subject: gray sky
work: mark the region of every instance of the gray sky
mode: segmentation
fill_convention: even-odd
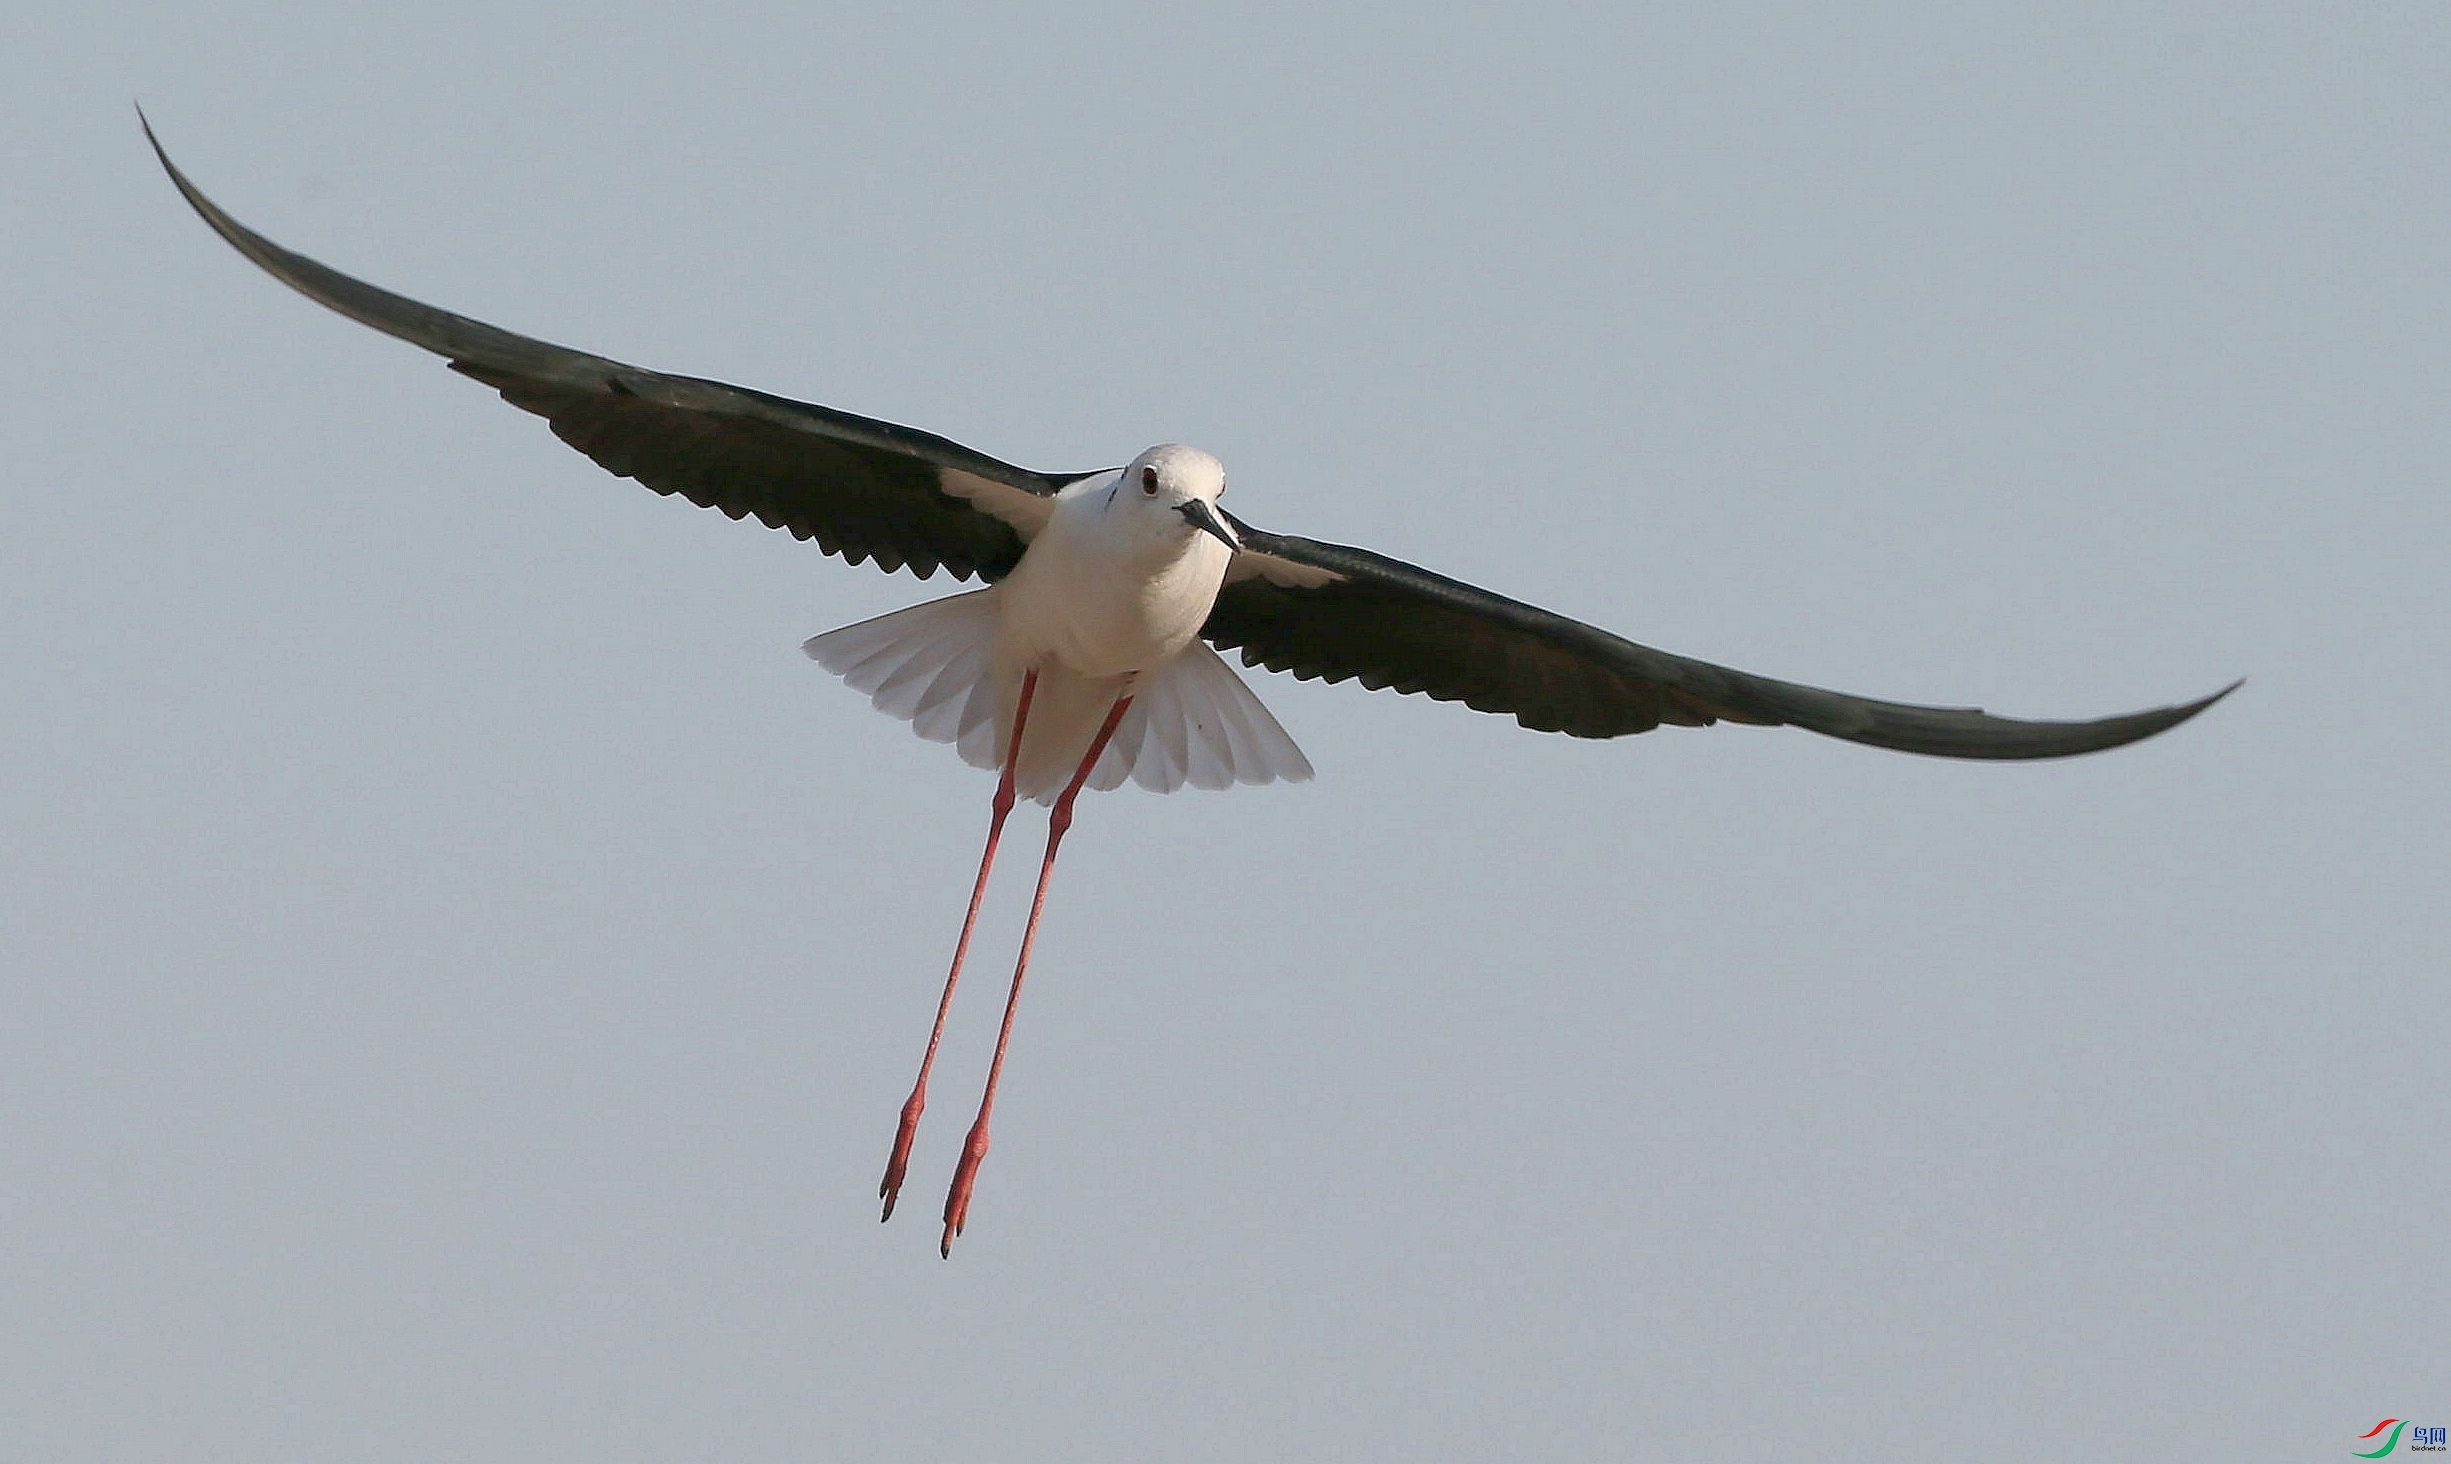
[[[2449,1418],[2445,776],[2451,28],[2439,7],[1756,9],[1639,18],[1291,7],[1159,20],[1136,8],[686,7],[608,3],[508,19],[491,7],[62,7],[12,18],[0,86],[0,393],[0,825],[13,833],[0,907],[0,1429],[10,1456],[56,1460],[1628,1458],[2334,1459],[2378,1417]],[[286,294],[189,217],[141,147],[131,96],[203,187],[272,237],[389,287],[555,341],[920,425],[1031,466],[1088,469],[1173,438],[1218,452],[1252,523],[1375,547],[1691,655],[1865,694],[2087,717],[2250,684],[2205,719],[2139,748],[2054,765],[1965,766],[1741,727],[1575,743],[1423,700],[1257,678],[1321,773],[1303,788],[1087,800],[1065,855],[967,1239],[941,1264],[931,1222],[981,1078],[1040,826],[1018,821],[896,1224],[877,1227],[872,1191],[952,940],[992,785],[806,663],[801,638],[938,592],[615,481],[440,364]]]

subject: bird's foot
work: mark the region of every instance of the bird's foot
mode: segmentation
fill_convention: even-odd
[[[879,1192],[883,1202],[881,1222],[890,1219],[906,1175],[919,1118],[924,1109],[925,1091],[923,1084],[915,1089],[901,1110],[896,1138]]]
[[[983,1116],[972,1128],[965,1142],[947,1198],[944,1214],[945,1227],[940,1245],[940,1255],[948,1259],[953,1240],[964,1228],[979,1166],[987,1151],[989,1139],[986,1121]]]

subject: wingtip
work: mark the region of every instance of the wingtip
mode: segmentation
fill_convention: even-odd
[[[1840,722],[1797,714],[1814,708],[1778,708],[1787,723],[1857,743],[1925,755],[1982,760],[2024,761],[2056,759],[2106,751],[2154,737],[2196,717],[2243,686],[2243,678],[2201,699],[2087,721],[2028,721],[1992,716],[1977,710],[1954,710],[1881,703],[1860,704],[1870,715]]]
[[[2116,733],[2093,746],[2074,749],[2078,751],[2097,751],[2130,744],[2169,730],[2189,721],[2230,695],[2245,684],[2245,678],[2241,678],[2200,699],[2122,718],[2110,719],[2104,726],[2120,728]]]
[[[224,227],[225,216],[201,194],[169,156],[139,104],[136,110],[143,136],[166,174],[193,210],[218,232],[228,238],[230,230]]]
[[[176,177],[177,171],[170,161],[139,101],[132,101],[132,106],[138,119],[143,136],[161,164]]]
[[[2191,718],[2225,699],[2245,685],[2247,678],[2241,677],[2202,699],[2173,709],[2178,714],[2169,725],[2175,725]]]

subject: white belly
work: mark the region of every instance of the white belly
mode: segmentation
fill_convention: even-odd
[[[995,586],[918,606],[813,638],[808,653],[925,736],[956,743],[965,759],[980,768],[1010,768],[1019,794],[1050,801],[1080,773],[1085,755],[1123,697],[1130,699],[1086,787],[1112,788],[1128,777],[1156,791],[1306,778],[1311,770],[1297,747],[1229,666],[1195,639],[1214,604],[1233,553],[1213,535],[1188,532],[1176,509],[1115,499],[1116,480],[1068,487],[1012,572]],[[1023,732],[1014,736],[1023,684],[1034,686]]]
[[[1231,553],[1205,534],[1189,539],[1172,558],[1137,562],[1118,559],[1092,538],[1063,535],[1051,523],[998,588],[1004,602],[998,659],[1021,669],[1052,662],[1085,678],[1110,679],[1151,671],[1172,659],[1193,639],[1211,611]]]

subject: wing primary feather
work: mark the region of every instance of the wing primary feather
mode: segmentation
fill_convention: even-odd
[[[194,186],[168,156],[140,111],[145,136],[170,180],[197,215],[237,252],[294,290],[355,321],[444,357],[457,371],[496,389],[511,404],[546,419],[557,435],[613,473],[739,519],[754,517],[852,561],[995,580],[1008,571],[1051,510],[1052,494],[1082,474],[1049,475],[1018,467],[927,432],[724,383],[648,370],[508,331],[378,288],[277,244],[237,221]],[[946,474],[959,474],[967,493],[945,491]]]
[[[1238,523],[1246,548],[1265,569],[1228,581],[1201,633],[1213,644],[1239,650],[1245,663],[1332,683],[1350,679],[1514,715],[1526,726],[1586,737],[1613,737],[1644,732],[1662,723],[1788,725],[1871,746],[1952,758],[2015,760],[2063,757],[2125,745],[2185,722],[2236,689],[2236,684],[2194,702],[2087,721],[2030,721],[1993,716],[1976,709],[1920,706],[1851,695],[1752,674],[1643,646],[1582,622],[1369,551],[1253,529]]]
[[[139,111],[147,142],[188,205],[234,249],[283,283],[340,314],[446,358],[456,370],[490,386],[611,472],[739,519],[751,516],[853,562],[994,581],[1011,569],[1063,486],[1092,474],[1042,474],[995,459],[934,434],[702,378],[668,375],[530,338],[377,288],[269,241],[218,208],[171,161]],[[2121,746],[2181,724],[2235,690],[2238,683],[2193,702],[2082,722],[2020,721],[1968,709],[1897,704],[1764,677],[1645,647],[1597,628],[1370,551],[1260,531],[1233,519],[1244,543],[1202,635],[1250,664],[1331,683],[1353,680],[1514,715],[1527,726],[1590,737],[1629,735],[1666,722],[1790,725],[1873,746],[1955,758],[2048,759]],[[978,723],[965,712],[963,751],[971,756]]]

